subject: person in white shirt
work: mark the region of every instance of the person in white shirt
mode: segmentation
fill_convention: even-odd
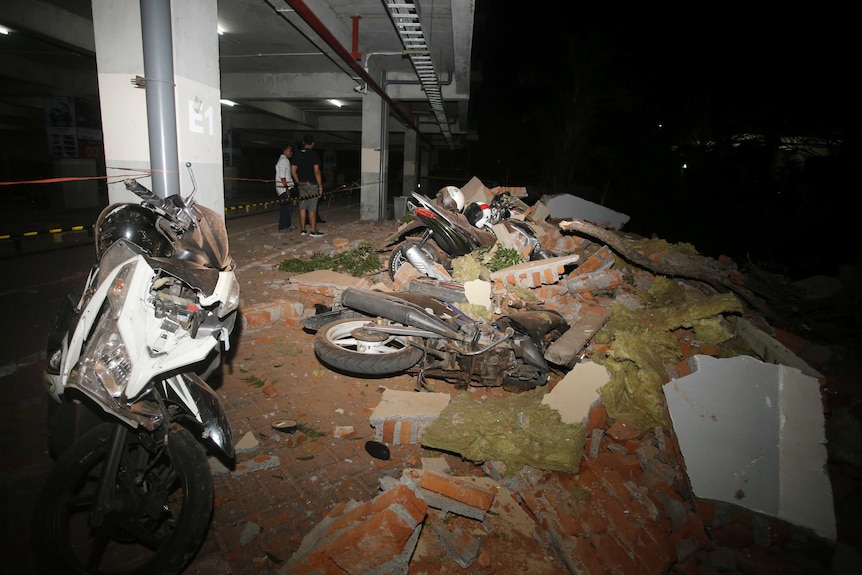
[[[286,231],[291,228],[292,214],[292,206],[290,197],[295,187],[291,167],[290,159],[293,154],[293,146],[289,144],[283,148],[275,167],[276,171],[276,191],[280,207],[278,231]]]

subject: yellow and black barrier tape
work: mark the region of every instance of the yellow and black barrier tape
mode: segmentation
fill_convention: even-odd
[[[76,232],[85,231],[89,232],[93,229],[94,224],[87,225],[75,225],[65,228],[50,228],[46,230],[21,232],[16,234],[9,233],[5,234],[0,234],[0,241],[9,240],[19,240],[23,238],[30,238],[40,236],[53,235],[71,232]],[[259,202],[255,202],[224,207],[225,215],[242,211],[248,212],[252,208],[256,208],[261,207],[265,210],[272,206],[280,205],[280,202],[276,199]],[[356,184],[344,185],[321,195],[313,194],[290,199],[294,205],[298,205],[300,200],[309,198],[318,197],[322,199],[333,195],[352,191],[360,187]]]

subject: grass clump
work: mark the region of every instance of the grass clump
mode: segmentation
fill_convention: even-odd
[[[361,242],[357,248],[338,254],[330,254],[316,253],[308,260],[293,259],[282,261],[276,268],[281,271],[297,273],[305,273],[317,270],[329,270],[348,274],[358,278],[378,271],[382,269],[378,255],[369,243]]]

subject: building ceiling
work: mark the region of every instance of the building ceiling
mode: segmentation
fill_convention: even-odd
[[[332,147],[360,147],[362,102],[367,92],[377,92],[389,103],[392,146],[410,125],[418,129],[422,141],[434,147],[458,149],[467,138],[475,0],[218,0],[221,96],[238,104],[222,107],[222,121],[242,147],[268,147],[282,143],[286,132],[298,135],[313,131],[318,141]],[[47,95],[99,99],[90,0],[5,0],[0,7],[0,24],[12,31],[0,37],[0,132],[20,139],[29,130],[43,131],[43,98]],[[328,100],[337,99],[343,104],[338,108]]]

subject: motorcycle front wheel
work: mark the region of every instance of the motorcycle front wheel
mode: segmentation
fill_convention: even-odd
[[[384,334],[363,329],[370,322],[366,319],[346,319],[326,324],[316,333],[313,343],[315,354],[323,363],[345,372],[363,375],[387,375],[403,372],[417,363],[422,359],[424,351],[410,344],[411,340],[418,344],[417,338]]]
[[[108,509],[94,514],[98,488],[117,423],[105,423],[88,432],[59,458],[42,491],[35,510],[33,540],[39,547],[37,559],[41,573],[126,574],[179,573],[191,560],[204,538],[210,521],[213,504],[212,480],[206,456],[190,432],[181,428],[171,431],[164,442],[157,442],[145,432],[127,431],[118,472],[109,481]]]

